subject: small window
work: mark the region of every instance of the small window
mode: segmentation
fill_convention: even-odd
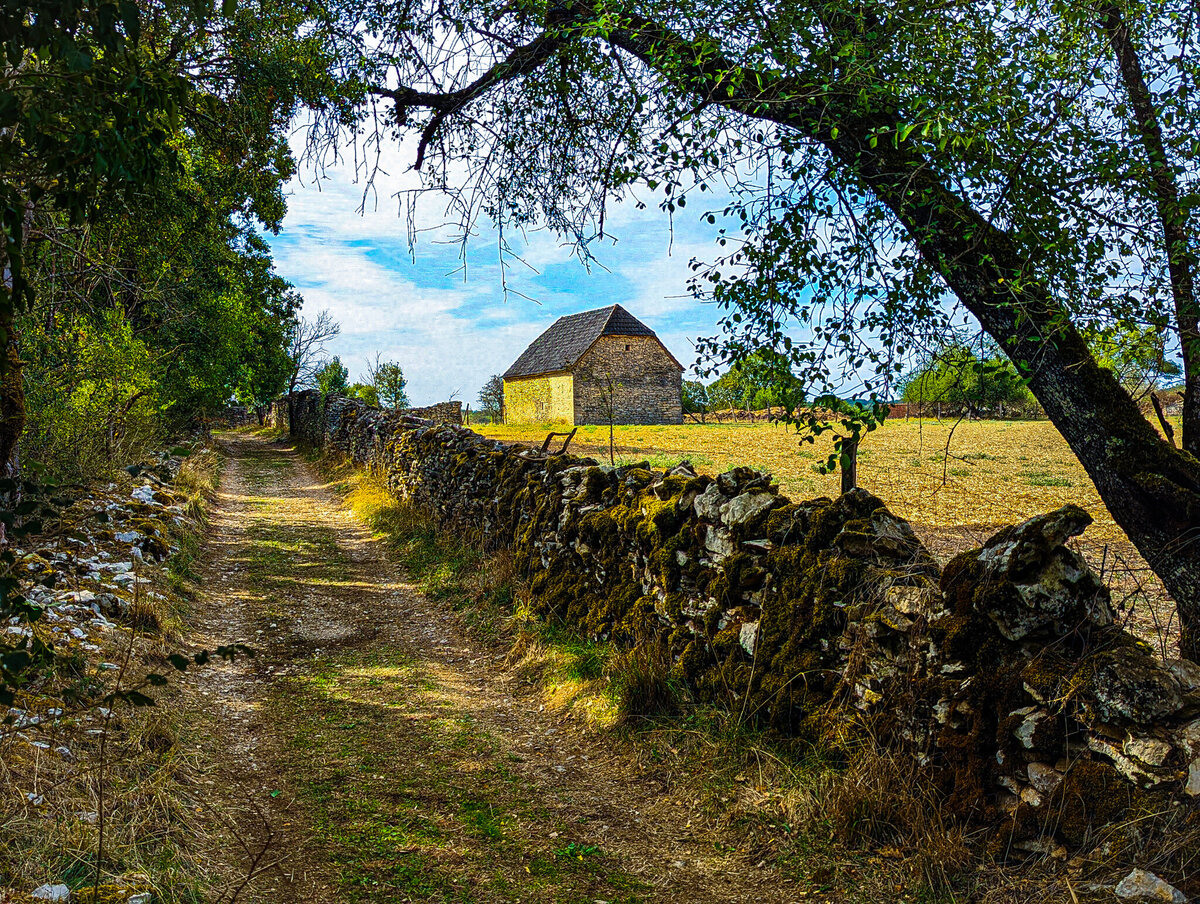
[[[632,348],[631,347],[630,344],[625,344],[625,350],[628,351]]]

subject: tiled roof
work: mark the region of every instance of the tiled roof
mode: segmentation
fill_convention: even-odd
[[[656,337],[654,332],[619,305],[612,306],[562,317],[535,340],[503,375],[504,380],[565,370],[574,365],[601,335],[642,336]]]

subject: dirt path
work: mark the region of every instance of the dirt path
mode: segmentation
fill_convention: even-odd
[[[226,440],[230,456],[213,520],[194,643],[203,647],[238,641],[256,646],[260,655],[196,672],[181,702],[200,758],[206,761],[207,824],[241,867],[258,857],[259,873],[238,900],[284,902],[514,901],[593,902],[644,901],[793,901],[802,897],[774,871],[733,849],[733,842],[692,828],[692,806],[667,775],[645,775],[606,739],[542,712],[539,697],[504,666],[500,653],[460,631],[453,614],[415,592],[389,563],[382,547],[290,447],[241,435]]]

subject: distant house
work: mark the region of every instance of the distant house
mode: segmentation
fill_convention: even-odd
[[[618,304],[561,318],[536,339],[504,374],[504,418],[506,423],[564,422],[571,425],[607,424],[610,394],[615,424],[682,424],[681,385],[683,368],[652,331]]]

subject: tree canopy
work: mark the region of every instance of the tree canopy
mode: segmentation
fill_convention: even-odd
[[[8,3],[0,13],[6,65],[0,75],[0,172],[4,282],[0,297],[0,331],[8,345],[0,403],[0,464],[15,467],[17,438],[29,422],[22,442],[28,453],[52,468],[76,474],[85,462],[136,454],[135,435],[146,441],[236,399],[259,408],[288,384],[292,369],[286,352],[300,298],[274,270],[263,231],[278,230],[284,213],[283,185],[296,171],[286,131],[300,107],[324,106],[334,122],[340,94],[319,37],[305,31],[309,12],[295,4],[165,2],[142,4],[89,0]]]
[[[341,363],[339,356],[335,356],[317,369],[314,375],[314,380],[316,387],[323,397],[331,395],[345,395],[349,387],[349,370]]]
[[[955,342],[939,350],[925,363],[909,374],[903,384],[901,401],[926,406],[943,405],[952,410],[981,414],[1000,414],[1004,406],[1025,405],[1032,401],[1032,397],[1013,364],[995,352],[985,357],[975,348]]]
[[[504,382],[501,375],[495,374],[490,377],[481,389],[478,395],[478,401],[481,412],[487,415],[491,423],[495,423],[502,415],[504,404]]]
[[[406,390],[407,380],[399,363],[391,361],[382,361],[377,354],[375,360],[368,370],[368,379],[376,393],[380,406],[386,408],[402,408],[410,405]]]
[[[1007,356],[1086,467],[1110,510],[1179,602],[1187,650],[1200,655],[1200,548],[1181,542],[1200,510],[1200,357],[1195,291],[1200,32],[1190,0],[1100,4],[846,3],[841,0],[712,3],[651,0],[373,4],[342,0],[330,9],[338,21],[337,51],[376,99],[392,105],[366,122],[378,136],[412,131],[428,186],[448,190],[467,226],[481,213],[510,228],[542,222],[573,240],[582,253],[605,232],[605,211],[614,199],[654,197],[674,215],[718,185],[733,199],[705,215],[721,232],[724,255],[698,265],[694,291],[722,309],[724,332],[699,346],[710,361],[738,361],[764,348],[784,356],[813,396],[862,379],[863,393],[884,399],[916,349],[934,347],[960,314],[972,317]],[[1164,443],[1117,379],[1097,363],[1083,331],[1113,327],[1168,329],[1184,358],[1183,452]]]

